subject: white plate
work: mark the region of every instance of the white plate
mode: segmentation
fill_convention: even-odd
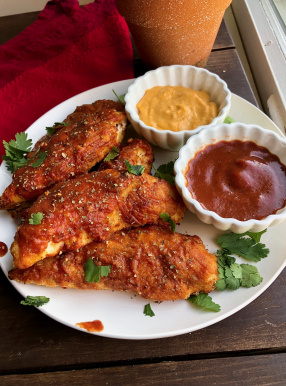
[[[256,264],[264,280],[259,286],[249,289],[241,288],[236,291],[214,291],[211,295],[214,301],[221,305],[221,311],[217,313],[200,310],[185,300],[181,301],[157,303],[151,302],[151,307],[155,313],[154,317],[144,316],[143,311],[144,305],[150,301],[128,293],[124,293],[108,291],[86,291],[25,285],[11,281],[12,285],[25,297],[29,295],[35,296],[42,295],[50,298],[50,302],[38,309],[58,322],[82,331],[87,331],[77,327],[76,323],[96,320],[100,320],[104,327],[103,331],[95,334],[107,337],[127,339],[148,339],[168,337],[191,332],[218,322],[238,311],[254,300],[275,280],[286,264],[286,222],[283,223],[268,229],[267,233],[263,235],[262,240],[270,250],[269,256]],[[61,121],[79,105],[92,102],[98,99],[115,99],[112,89],[119,95],[124,94],[133,80],[125,80],[96,88],[80,94],[60,104],[38,119],[28,130],[29,137],[33,139],[33,143],[44,134],[46,126],[52,126],[54,122]],[[233,94],[230,116],[240,122],[258,124],[283,136],[281,132],[268,117],[250,103]],[[218,250],[215,240],[221,233],[212,226],[203,224],[192,213],[187,213],[180,226],[176,230],[182,233],[195,234],[201,237],[210,252],[214,253]],[[0,240],[10,246],[13,240],[16,229],[15,223],[6,212],[1,212],[0,217],[0,227],[1,231]],[[178,154],[155,148],[156,166],[176,158]],[[2,162],[0,169],[0,193],[11,182],[11,176]],[[0,261],[1,267],[6,276],[8,272],[12,267],[12,255],[8,253]],[[247,260],[237,259],[239,263]]]

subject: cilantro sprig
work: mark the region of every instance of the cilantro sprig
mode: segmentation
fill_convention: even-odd
[[[229,256],[225,251],[218,251],[218,263],[219,279],[216,284],[216,289],[222,291],[226,289],[235,290],[241,287],[245,287],[247,288],[254,287],[260,284],[263,280],[259,273],[257,268],[250,264],[238,264],[233,256]]]
[[[55,121],[54,126],[50,127],[46,127],[46,130],[48,134],[52,136],[55,132],[56,131],[58,126],[67,126],[71,123],[67,122],[56,122]]]
[[[257,233],[251,232],[246,232],[241,234],[231,233],[224,234],[217,239],[217,242],[224,251],[229,254],[234,254],[243,257],[248,260],[256,262],[260,261],[263,258],[267,257],[269,250],[264,244],[260,242],[261,236],[267,231],[265,230]]]
[[[51,299],[44,296],[30,296],[28,295],[25,299],[20,302],[20,304],[25,305],[39,307],[49,302],[50,300]]]
[[[150,303],[149,303],[145,305],[144,308],[144,314],[145,316],[149,316],[151,317],[155,316],[155,314],[152,309]]]
[[[224,121],[224,123],[228,124],[236,122],[235,121],[235,120],[229,116],[227,116]]]
[[[145,169],[145,167],[141,165],[134,165],[130,164],[128,160],[125,159],[125,163],[128,171],[130,173],[138,176],[142,175]]]
[[[5,150],[5,155],[2,156],[2,158],[6,163],[6,167],[10,172],[14,173],[18,169],[23,166],[27,163],[26,155],[31,151],[32,144],[32,140],[28,138],[27,133],[23,132],[15,134],[15,141],[13,138],[8,144],[4,139],[3,143]]]
[[[118,158],[119,153],[119,149],[117,147],[113,146],[111,151],[107,154],[103,161],[107,162],[116,158],[117,156]]]
[[[47,154],[46,150],[45,152],[42,152],[35,155],[36,161],[29,166],[31,166],[35,168],[36,167],[40,166],[46,158]]]
[[[107,277],[110,272],[111,267],[110,265],[106,266],[96,266],[91,258],[89,258],[84,265],[85,279],[88,283],[99,282],[101,276],[102,277]]]
[[[124,97],[125,99],[125,94],[118,96],[116,92],[114,92],[116,91],[112,89],[112,90],[118,101],[124,105],[125,105],[125,102]]]
[[[171,161],[166,164],[164,164],[160,165],[156,170],[156,168],[153,163],[153,165],[152,165],[155,171],[155,172],[154,176],[160,179],[163,179],[167,181],[170,185],[174,185],[175,183],[174,165],[174,161]]]
[[[44,216],[43,213],[39,212],[37,213],[32,213],[30,218],[29,219],[29,224],[32,225],[37,225],[41,224],[41,222]]]
[[[206,310],[214,311],[215,312],[219,312],[221,309],[220,305],[219,305],[212,300],[212,298],[207,294],[201,293],[197,295],[192,295],[188,298],[188,302],[189,301],[197,306],[202,308]]]
[[[171,228],[172,232],[175,232],[176,226],[176,224],[169,214],[168,214],[164,212],[162,213],[160,213],[159,216],[163,221],[169,223]]]

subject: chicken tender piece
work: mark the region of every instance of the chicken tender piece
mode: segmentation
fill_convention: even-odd
[[[15,266],[22,269],[31,266],[37,261],[57,254],[61,251],[75,250],[93,241],[102,241],[106,239],[113,233],[121,229],[160,222],[160,213],[168,213],[176,224],[180,222],[186,210],[182,200],[175,187],[171,186],[165,181],[147,174],[139,176],[120,171],[108,169],[103,171],[90,173],[72,180],[59,184],[38,198],[26,212],[26,218],[17,231],[11,249]],[[36,225],[31,224],[32,218],[39,213],[43,217],[40,224]]]
[[[129,139],[125,145],[121,146],[118,157],[112,160],[103,162],[100,166],[98,170],[114,169],[124,171],[128,170],[125,161],[126,160],[132,165],[139,165],[144,166],[144,173],[150,174],[154,160],[154,156],[153,151],[151,145],[147,141],[140,139]]]
[[[113,146],[119,146],[124,136],[127,121],[124,106],[120,103],[109,100],[99,100],[90,105],[85,105],[77,108],[75,112],[66,118],[64,122],[67,126],[62,125],[55,127],[55,133],[44,137],[36,144],[34,150],[28,154],[28,163],[14,172],[12,182],[6,189],[0,199],[0,209],[14,209],[21,205],[25,205],[25,201],[33,201],[46,190],[59,182],[67,180],[86,173],[97,163],[103,160],[105,156],[109,153]],[[46,152],[46,157],[40,165],[35,167],[33,165],[38,160],[39,154]]]
[[[76,288],[81,289],[129,291],[140,295],[144,298],[156,301],[187,299],[191,294],[208,293],[214,289],[218,276],[217,260],[215,255],[209,253],[199,237],[173,233],[167,226],[151,225],[150,226],[135,228],[126,232],[121,231],[114,234],[106,241],[98,243],[93,242],[76,252],[69,252],[65,254],[47,258],[24,270],[14,269],[9,273],[9,278],[27,284],[42,285],[52,287],[60,286],[66,288]],[[90,258],[96,266],[110,266],[110,273],[105,277],[101,277],[98,283],[90,283],[85,280],[84,265]]]
[[[154,156],[153,151],[149,143],[144,140],[140,139],[129,139],[127,143],[120,147],[119,155],[114,159],[109,161],[105,161],[101,163],[99,170],[114,169],[121,171],[127,171],[125,160],[129,161],[130,164],[135,165],[139,165],[144,166],[144,173],[151,174],[152,164],[154,161]],[[32,204],[26,201],[26,205],[23,205],[19,208],[14,209],[9,211],[12,218],[18,222],[26,217],[26,212],[27,208]]]

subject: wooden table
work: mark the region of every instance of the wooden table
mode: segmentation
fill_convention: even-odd
[[[33,307],[24,307],[20,305],[21,297],[0,271],[0,322],[1,334],[0,367],[0,385],[14,385],[18,382],[25,385],[78,385],[82,384],[105,385],[244,385],[286,385],[286,310],[285,303],[286,273],[285,269],[275,282],[257,299],[241,311],[219,323],[193,333],[175,337],[155,340],[137,341],[119,340],[89,335],[67,327],[49,318]],[[207,68],[222,77],[228,83],[230,90],[256,105],[256,100],[243,71],[236,49],[223,23],[208,63]],[[0,19],[0,43],[3,43],[18,33],[35,19],[37,14],[30,14],[7,17]],[[134,67],[136,76],[145,72],[145,67],[135,51]]]

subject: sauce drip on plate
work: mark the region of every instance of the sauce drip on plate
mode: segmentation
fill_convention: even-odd
[[[3,257],[8,252],[8,248],[6,244],[5,243],[0,241],[0,257]]]
[[[285,205],[286,201],[286,167],[282,164],[277,156],[271,153],[264,147],[259,146],[252,142],[246,141],[232,140],[234,141],[222,141],[208,146],[201,151],[197,153],[194,159],[190,160],[186,174],[187,186],[193,196],[205,209],[213,211],[224,218],[234,218],[243,221],[250,219],[262,219],[271,214],[275,213]]]
[[[95,320],[93,321],[92,321],[76,323],[77,326],[86,330],[89,332],[99,332],[103,331],[104,327],[101,321],[99,320]]]

